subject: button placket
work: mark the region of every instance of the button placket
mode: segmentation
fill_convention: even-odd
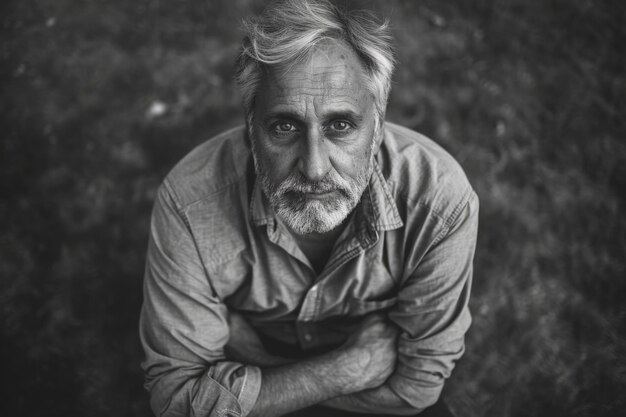
[[[297,326],[298,332],[299,341],[301,346],[306,349],[312,347],[315,341],[315,337],[312,331],[312,327],[311,323],[307,322],[299,322]]]
[[[302,305],[298,320],[303,321],[310,321],[314,319],[317,303],[319,284],[317,284],[310,288],[306,295]]]

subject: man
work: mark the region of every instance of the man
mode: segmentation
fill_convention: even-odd
[[[368,15],[342,12],[327,1],[297,0],[271,4],[258,19],[248,21],[237,74],[246,116],[246,127],[230,130],[197,147],[170,172],[159,191],[153,212],[140,331],[146,359],[143,365],[154,412],[160,416],[278,416],[301,410],[339,416],[340,410],[375,415],[415,415],[437,401],[445,379],[464,350],[464,335],[470,323],[468,304],[477,225],[478,200],[459,166],[446,152],[425,137],[384,120],[394,62],[387,26],[378,24]]]

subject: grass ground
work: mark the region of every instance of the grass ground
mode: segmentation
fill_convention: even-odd
[[[447,148],[463,164],[481,199],[481,226],[475,266],[474,321],[464,356],[445,391],[459,416],[616,416],[626,407],[626,175],[626,55],[626,7],[617,1],[429,0],[368,2],[391,16],[398,44],[398,61],[388,118],[427,134]],[[2,415],[148,416],[149,412],[138,366],[141,356],[136,333],[149,214],[156,187],[168,169],[197,143],[243,120],[232,80],[232,65],[240,35],[234,22],[260,7],[260,1],[123,0],[30,0],[0,5],[1,144],[0,159],[0,317],[3,399],[0,409]]]

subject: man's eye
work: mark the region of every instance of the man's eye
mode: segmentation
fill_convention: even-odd
[[[274,128],[274,130],[278,133],[288,133],[292,132],[296,130],[295,126],[291,123],[287,122],[283,122],[281,123],[277,123]]]
[[[338,131],[344,131],[348,130],[351,127],[349,123],[339,120],[341,121],[334,121],[331,126],[332,126],[333,130]]]

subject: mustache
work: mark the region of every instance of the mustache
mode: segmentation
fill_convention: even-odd
[[[318,181],[311,181],[299,172],[294,172],[281,182],[276,191],[279,194],[296,193],[300,194],[311,193],[325,193],[335,191],[339,191],[345,194],[350,194],[350,186],[346,181],[341,178],[334,178],[329,172],[325,177]]]

